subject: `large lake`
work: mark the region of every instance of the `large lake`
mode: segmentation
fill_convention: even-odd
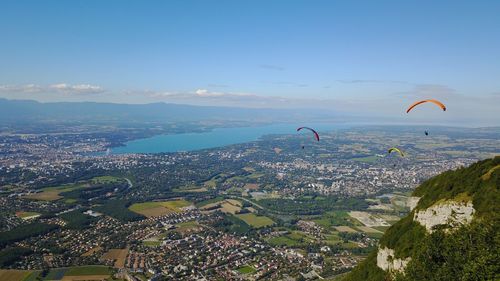
[[[137,153],[155,153],[168,152],[191,151],[210,148],[221,147],[233,144],[243,143],[257,140],[265,135],[274,134],[296,134],[296,128],[300,125],[290,124],[275,124],[275,125],[229,128],[218,128],[208,132],[165,135],[160,135],[148,138],[131,141],[126,143],[125,146],[113,148],[110,152],[114,154]],[[318,124],[307,124],[299,126],[310,126],[320,132],[330,131],[338,129],[349,128],[349,125],[320,123]],[[300,132],[305,134],[306,132]]]

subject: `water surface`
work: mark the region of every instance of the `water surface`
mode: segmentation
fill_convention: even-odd
[[[262,126],[227,128],[218,128],[208,132],[198,133],[191,133],[167,135],[159,135],[148,138],[135,140],[125,143],[125,146],[113,148],[110,152],[114,154],[135,153],[155,153],[168,152],[191,151],[203,149],[227,146],[228,145],[255,141],[265,135],[274,134],[296,134],[296,128],[300,126],[308,126],[314,128],[319,132],[331,131],[337,129],[347,128],[350,126],[335,124],[320,123],[318,124],[279,124]],[[310,133],[307,131],[300,131],[305,134]]]

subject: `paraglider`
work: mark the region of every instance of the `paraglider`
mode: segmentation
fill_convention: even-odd
[[[428,136],[429,135],[428,131],[424,131],[425,135]]]
[[[399,149],[395,147],[391,147],[393,148],[388,149],[388,154],[393,153],[391,152],[395,152],[394,151],[399,153],[401,157],[405,157],[404,153]]]
[[[446,111],[446,106],[444,104],[437,100],[433,99],[426,99],[428,100],[424,100],[418,101],[414,103],[407,109],[406,113],[409,113],[412,109],[418,105],[429,102],[433,103],[440,107],[443,111]]]
[[[311,131],[312,132],[313,132],[315,138],[318,142],[320,139],[319,135],[314,129],[307,127],[300,127],[296,129],[298,130],[296,131],[299,131],[303,129],[307,129]]]

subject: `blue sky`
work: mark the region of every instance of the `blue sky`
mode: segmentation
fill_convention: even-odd
[[[359,108],[380,114],[390,114],[393,106],[404,105],[419,97],[438,97],[457,106],[456,114],[463,114],[467,104],[474,103],[472,109],[478,118],[495,120],[500,100],[500,1],[272,1],[202,1],[24,1],[2,1],[0,12],[0,97],[46,101],[101,101],[125,103],[170,102],[210,105],[231,105],[254,107],[334,107],[338,110],[350,111]]]

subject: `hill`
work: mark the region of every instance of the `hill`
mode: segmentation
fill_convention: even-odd
[[[390,227],[381,239],[379,248],[342,280],[344,281],[363,280],[380,281],[389,280],[499,280],[500,274],[500,191],[500,155],[492,159],[477,162],[469,167],[443,173],[426,181],[414,191],[413,196],[421,197],[418,203],[409,215]]]
[[[9,100],[0,98],[0,125],[26,123],[57,123],[84,122],[88,124],[117,124],[140,123],[161,123],[178,121],[187,122],[212,120],[222,120],[226,122],[235,121],[272,122],[288,122],[292,120],[312,120],[330,118],[336,116],[330,111],[324,111],[309,109],[270,109],[205,106],[198,106],[166,103],[132,104],[103,103],[89,102],[61,102],[45,103],[29,100]]]

